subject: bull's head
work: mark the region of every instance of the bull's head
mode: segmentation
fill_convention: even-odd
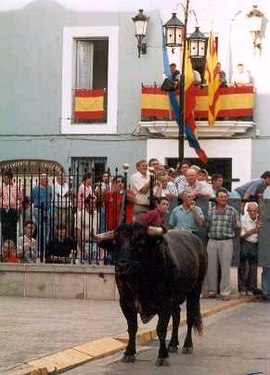
[[[162,228],[152,227],[147,227],[141,224],[135,222],[131,224],[122,224],[115,230],[114,235],[114,239],[116,254],[116,273],[123,275],[132,275],[137,274],[138,277],[140,273],[139,271],[142,269],[147,256],[149,237],[158,236],[163,234]]]

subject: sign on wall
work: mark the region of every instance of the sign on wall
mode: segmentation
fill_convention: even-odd
[[[14,160],[6,160],[0,162],[0,170],[2,173],[7,170],[10,170],[13,174],[17,174],[21,175],[26,174],[38,175],[45,172],[50,175],[54,175],[64,170],[61,164],[56,161],[39,159],[16,159]]]

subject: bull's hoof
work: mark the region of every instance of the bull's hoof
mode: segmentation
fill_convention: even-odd
[[[178,351],[178,347],[176,346],[169,345],[168,348],[168,352],[172,353],[176,353]]]
[[[135,355],[126,355],[124,354],[121,360],[121,362],[128,363],[134,363],[136,359]]]
[[[169,366],[169,362],[167,358],[157,358],[156,362],[156,366]]]
[[[193,352],[193,347],[183,347],[182,349],[182,353],[185,354],[192,354]]]

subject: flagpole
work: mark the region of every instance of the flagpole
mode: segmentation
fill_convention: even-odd
[[[184,9],[184,27],[183,42],[182,40],[183,45],[182,66],[181,74],[180,78],[179,97],[179,119],[178,144],[178,156],[179,162],[182,162],[184,158],[184,137],[185,115],[185,59],[187,51],[186,50],[186,39],[188,19],[189,7],[189,0],[186,1],[186,6]],[[180,67],[181,65],[181,60],[180,62]]]

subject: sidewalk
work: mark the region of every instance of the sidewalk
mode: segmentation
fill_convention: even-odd
[[[15,297],[1,297],[0,322],[1,326],[0,335],[1,344],[0,361],[0,374],[25,374],[36,368],[45,368],[49,371],[53,371],[55,367],[63,370],[91,360],[109,355],[124,348],[127,337],[126,330],[126,323],[117,301],[92,301],[53,299],[35,299]],[[225,303],[215,299],[201,299],[203,315],[207,316],[247,301],[247,299],[237,299],[235,292],[235,283],[233,283],[234,292],[231,301]],[[139,320],[138,344],[141,344],[155,336],[156,318],[144,326]],[[185,320],[185,312],[181,317]],[[44,374],[49,373],[44,369]]]

